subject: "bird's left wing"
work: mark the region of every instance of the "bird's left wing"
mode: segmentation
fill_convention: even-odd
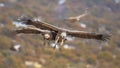
[[[82,31],[67,31],[67,34],[73,37],[83,38],[88,39],[95,39],[105,41],[110,39],[110,35],[109,34],[105,34],[93,33]]]

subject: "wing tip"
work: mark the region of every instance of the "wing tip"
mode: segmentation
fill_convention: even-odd
[[[32,20],[32,17],[23,16],[19,16],[21,17],[18,17],[17,21],[21,21],[23,24],[30,24]]]
[[[106,34],[108,33],[104,34],[101,34],[100,36],[100,40],[105,41],[106,41],[110,40],[112,35],[110,34]]]

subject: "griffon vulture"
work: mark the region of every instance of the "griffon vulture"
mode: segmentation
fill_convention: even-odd
[[[84,16],[88,15],[88,13],[87,8],[84,13],[80,15],[73,17],[69,17],[63,20],[71,22],[72,23],[79,22],[81,18],[86,17]]]
[[[57,27],[53,25],[49,24],[45,22],[39,21],[35,21],[31,19],[22,18],[20,19],[24,24],[28,25],[32,25],[36,27],[37,28],[41,28],[39,29],[50,31],[51,33],[51,31],[56,33],[57,34],[55,38],[55,44],[57,44],[59,39],[61,39],[62,37],[61,44],[62,45],[63,45],[65,40],[66,40],[66,36],[76,37],[80,38],[89,39],[93,39],[105,41],[110,39],[110,35],[108,34],[103,34],[105,33],[101,34],[103,33],[97,33],[82,31],[70,30]],[[56,45],[55,46],[56,48]]]

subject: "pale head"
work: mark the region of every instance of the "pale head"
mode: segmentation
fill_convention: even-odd
[[[50,34],[44,34],[45,39],[49,39],[50,38]]]
[[[62,37],[66,37],[67,35],[67,33],[66,32],[62,32],[61,35]]]

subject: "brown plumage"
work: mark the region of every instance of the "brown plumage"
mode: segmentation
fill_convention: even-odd
[[[63,46],[66,39],[64,39],[60,36],[57,36],[57,34],[53,31],[43,30],[36,28],[26,27],[28,28],[25,28],[14,30],[14,33],[19,34],[41,34],[42,35],[44,40],[43,44],[44,46],[48,46],[50,41],[55,41],[55,45],[54,48],[56,48],[56,44],[60,42],[61,42],[61,46],[62,44]],[[59,37],[59,39],[57,38]]]
[[[110,39],[110,35],[106,33],[102,34],[98,33],[93,33],[82,31],[71,31],[69,32],[68,30],[68,35],[81,38],[88,39],[95,39],[105,41]]]
[[[14,31],[15,34],[41,34],[43,36],[44,42],[43,44],[46,45],[48,45],[49,41],[55,40],[56,34],[56,33],[52,31],[44,30],[36,28],[26,27],[27,28],[23,28],[15,30]]]
[[[20,33],[27,33],[40,34],[40,33],[43,34],[44,38],[45,36],[45,34],[49,34],[51,39],[49,39],[49,41],[52,40],[56,41],[55,42],[54,48],[55,46],[56,48],[56,44],[59,42],[61,42],[61,46],[63,46],[66,39],[66,36],[70,36],[75,37],[87,39],[93,39],[105,41],[110,39],[110,35],[109,34],[105,34],[93,33],[82,31],[77,31],[73,30],[63,29],[47,23],[45,22],[39,21],[35,21],[31,19],[26,18],[22,18],[19,20],[23,21],[24,24],[28,25],[32,25],[36,27],[37,28],[29,28],[21,30],[18,30],[15,32]]]
[[[36,28],[26,27],[28,28],[24,28],[15,30],[13,31],[17,34],[40,34],[47,40],[54,40],[53,37],[53,32],[46,30],[44,30]]]
[[[79,22],[81,18],[86,16],[88,14],[85,13],[83,14],[82,14],[78,16],[72,17],[68,17],[70,18],[65,19],[65,21],[70,21],[72,23]]]
[[[79,22],[81,18],[82,18],[89,14],[88,11],[88,9],[86,8],[84,13],[80,15],[72,17],[69,17],[63,20],[68,21],[71,23]]]
[[[14,30],[15,32],[19,34],[19,33],[30,34],[46,34],[51,32],[47,30],[43,30],[36,28],[26,27],[28,28],[25,28]]]
[[[100,33],[91,33],[93,32],[89,33],[91,32],[79,31],[72,30],[64,29],[60,28],[47,23],[39,21],[34,21],[31,19],[27,20],[23,20],[23,23],[28,25],[32,25],[36,27],[44,30],[48,30],[53,31],[57,33],[66,32],[68,36],[69,35],[73,37],[76,37],[88,39],[94,39],[101,40],[106,41],[104,40],[110,39],[110,35],[108,34],[103,34],[105,33],[101,34],[103,33],[98,34]]]

